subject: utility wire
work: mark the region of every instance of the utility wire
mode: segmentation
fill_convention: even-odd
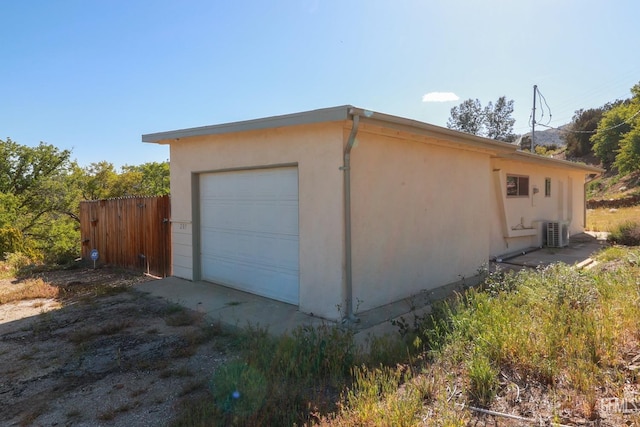
[[[600,105],[613,100],[622,100],[629,97],[629,88],[638,83],[638,76],[640,69],[637,65],[626,68],[622,68],[618,70],[619,76],[615,79],[606,81],[596,85],[590,85],[584,88],[579,94],[563,98],[557,102],[553,102],[556,112],[560,111],[564,114],[570,106],[581,105],[584,107],[591,105]],[[611,93],[618,93],[621,95],[614,97],[610,96]],[[573,113],[576,110],[571,107]],[[604,102],[604,98],[609,100]]]
[[[544,116],[544,109],[542,106],[542,100],[544,103],[544,105],[546,105],[549,116],[549,118],[546,123],[547,126],[551,121],[552,117],[551,110],[544,96],[539,90],[540,89],[536,88],[539,98],[541,101],[540,103],[543,114],[541,118],[541,120]]]
[[[600,132],[604,132],[610,130],[615,129],[629,123],[633,119],[640,114],[640,109],[631,116],[622,122],[613,126],[603,129],[597,129],[593,131],[576,131],[564,129],[559,128],[543,124],[537,123],[539,125],[547,128],[556,130],[569,133],[582,134],[594,134]]]
[[[547,126],[551,121],[552,117],[551,110],[545,98],[536,86],[535,89],[534,97],[537,95],[539,102],[541,114],[540,118],[541,122],[545,116],[545,105],[546,107],[546,111],[549,116],[546,122]],[[529,126],[532,127],[533,123],[545,126],[545,124],[537,121],[535,115],[535,111],[532,112],[529,118]]]
[[[595,104],[592,100],[599,98],[605,93],[609,93],[613,91],[622,91],[622,87],[628,87],[626,81],[637,75],[638,70],[636,66],[624,71],[617,80],[608,82],[592,89],[580,93],[579,98],[582,99],[578,104],[586,105]],[[552,121],[557,122],[569,122],[575,114],[576,110],[571,113],[566,111],[570,105],[576,105],[572,100],[576,97],[572,97],[559,103],[562,114]],[[526,133],[526,131],[531,129],[533,116],[531,114],[526,125],[519,125],[513,130],[517,133]],[[545,124],[536,122],[537,125],[553,129],[559,129],[553,126],[549,126],[552,120],[547,120]],[[612,99],[616,100],[625,100],[628,96],[628,88],[625,93]],[[538,99],[543,100],[540,103],[542,108],[543,101],[549,107],[540,91]],[[575,133],[585,133],[586,131],[579,132],[575,130]],[[631,85],[635,84],[632,81]]]

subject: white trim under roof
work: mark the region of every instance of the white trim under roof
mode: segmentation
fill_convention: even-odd
[[[531,163],[544,164],[580,170],[590,173],[602,174],[604,170],[600,168],[558,159],[543,156],[518,150],[516,145],[470,134],[410,119],[376,112],[347,105],[314,110],[284,115],[185,129],[147,134],[142,134],[142,141],[149,143],[167,144],[184,138],[209,135],[216,135],[308,124],[349,120],[358,115],[361,121],[407,132],[431,136],[452,142],[467,144],[471,146],[480,147],[493,151],[498,158],[515,160]]]

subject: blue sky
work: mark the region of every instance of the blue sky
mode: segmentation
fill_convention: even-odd
[[[33,146],[43,141],[71,151],[82,167],[105,159],[117,167],[169,159],[168,147],[141,143],[142,134],[276,115],[347,104],[445,126],[451,108],[468,98],[477,98],[485,105],[503,95],[515,101],[515,132],[529,132],[533,84],[537,84],[551,110],[554,127],[569,122],[576,108],[596,107],[615,99],[629,97],[629,88],[640,81],[640,3],[634,0],[589,1],[555,0],[440,0],[334,1],[312,0],[269,1],[1,0],[0,5],[0,140],[9,137],[21,144]],[[450,91],[460,99],[447,102],[423,102],[425,94]]]

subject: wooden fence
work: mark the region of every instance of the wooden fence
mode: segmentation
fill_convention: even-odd
[[[160,197],[133,197],[81,202],[80,207],[82,250],[82,259],[91,260],[91,250],[97,250],[99,256],[98,263],[140,270],[152,275],[164,277],[171,275],[170,199],[168,195]]]

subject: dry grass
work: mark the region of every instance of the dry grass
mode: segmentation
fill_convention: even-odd
[[[204,317],[203,313],[196,312],[184,309],[173,313],[165,317],[165,323],[169,326],[179,327],[182,326],[189,326],[201,323]]]
[[[5,279],[12,279],[15,275],[12,268],[5,262],[0,262],[0,280]]]
[[[57,298],[59,295],[59,288],[43,281],[42,279],[30,279],[16,283],[11,283],[1,286],[0,287],[0,304],[3,304],[11,302],[42,298]]]
[[[598,209],[589,209],[587,212],[587,222],[586,229],[593,231],[601,231],[610,232],[623,223],[631,221],[637,221],[640,217],[640,206],[634,206],[634,207],[615,209],[602,208]]]
[[[97,337],[107,335],[113,335],[131,326],[132,322],[128,319],[124,319],[122,320],[114,320],[106,323],[98,327],[89,327],[77,330],[70,334],[69,341],[73,343],[78,344],[85,342]]]

